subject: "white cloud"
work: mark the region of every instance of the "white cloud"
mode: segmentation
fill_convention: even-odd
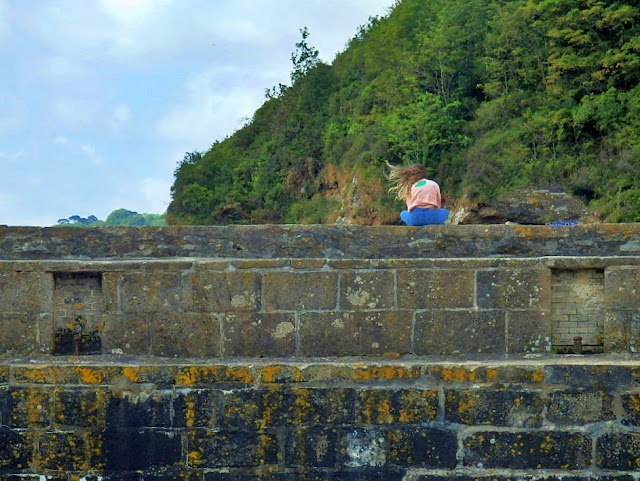
[[[68,97],[59,97],[51,100],[50,105],[50,112],[54,118],[54,122],[72,126],[85,126],[94,122],[97,116],[99,108],[97,100]]]
[[[10,7],[7,0],[0,0],[0,44],[11,35],[12,30],[9,19],[10,15]]]
[[[140,183],[140,191],[144,198],[149,209],[146,213],[162,213],[166,211],[170,200],[170,192],[171,182],[164,179],[154,178],[145,178]]]
[[[68,140],[66,137],[62,136],[58,136],[54,138],[53,143],[57,145],[64,145],[68,144]]]
[[[132,119],[132,114],[131,110],[128,106],[121,104],[114,106],[111,116],[110,126],[112,131],[116,133],[120,132],[128,127]]]
[[[238,73],[232,70],[211,69],[193,76],[186,82],[183,100],[159,120],[156,129],[157,134],[165,139],[176,141],[184,141],[190,143],[194,149],[200,150],[209,147],[215,140],[219,140],[230,134],[241,126],[242,119],[250,117],[263,99],[258,100],[254,89],[238,83],[234,84],[233,79],[238,77]]]
[[[54,82],[63,83],[80,81],[88,77],[88,70],[84,64],[67,57],[57,56],[53,56],[45,59],[42,68],[42,73],[44,77]]]
[[[86,156],[92,164],[96,166],[100,166],[103,164],[103,160],[97,152],[94,146],[90,144],[84,144],[80,146],[81,150]]]
[[[10,152],[3,150],[4,151],[0,151],[0,159],[1,161],[9,163],[14,162],[21,159],[25,157],[25,153],[24,151]]]
[[[18,116],[12,117],[0,117],[0,135],[4,135],[9,134],[18,130],[22,125],[22,118]]]

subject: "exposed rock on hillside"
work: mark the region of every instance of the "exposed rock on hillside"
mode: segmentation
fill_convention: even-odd
[[[517,191],[502,199],[491,202],[472,205],[462,202],[452,210],[451,223],[460,224],[498,224],[508,222],[531,225],[542,225],[550,222],[567,221],[576,221],[580,223],[595,223],[600,221],[584,204],[579,198],[564,192],[554,192],[547,190],[524,189]]]

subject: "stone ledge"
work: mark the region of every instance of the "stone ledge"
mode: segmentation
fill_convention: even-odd
[[[422,227],[388,226],[265,225],[243,226],[106,227],[94,228],[54,227],[49,228],[0,226],[0,260],[82,259],[142,259],[187,257],[255,259],[290,258],[358,259],[492,257],[591,256],[640,256],[640,224],[592,224],[566,227],[506,225],[451,225]]]

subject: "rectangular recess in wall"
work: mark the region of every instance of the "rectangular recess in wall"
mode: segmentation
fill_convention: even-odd
[[[552,269],[552,294],[551,301],[552,345],[560,352],[573,352],[574,338],[578,336],[582,338],[581,342],[585,352],[602,352],[602,341],[601,336],[604,330],[605,303],[604,278],[604,269]]]
[[[101,354],[101,335],[105,302],[102,290],[102,272],[54,272],[54,303],[54,329],[55,335],[53,349],[53,354],[60,355],[74,355]]]

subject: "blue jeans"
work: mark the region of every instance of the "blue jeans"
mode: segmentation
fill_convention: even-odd
[[[445,208],[433,209],[420,208],[416,207],[410,212],[404,209],[400,214],[401,221],[410,226],[416,226],[438,224],[444,224],[449,215],[449,211]]]

